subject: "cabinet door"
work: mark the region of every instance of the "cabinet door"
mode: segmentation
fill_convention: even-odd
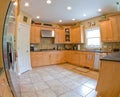
[[[59,43],[59,29],[55,29],[55,43]]]
[[[40,43],[40,27],[38,26],[35,27],[34,37],[35,43]]]
[[[113,32],[112,27],[111,20],[107,20],[109,21],[106,21],[106,29],[107,33],[106,31],[107,35],[107,40],[108,42],[112,42],[113,40]]]
[[[107,36],[106,25],[106,21],[102,21],[101,23],[100,21],[100,25],[101,37],[102,42],[106,42],[107,40]]]
[[[40,43],[40,26],[34,25],[32,25],[31,28],[30,41],[30,43]]]
[[[65,41],[65,36],[64,29],[55,29],[55,34],[56,32],[55,39],[55,43],[64,43]]]
[[[110,17],[110,19],[112,23],[113,37],[113,42],[119,42],[120,40],[120,16],[112,16],[114,17]]]
[[[35,42],[34,40],[35,36],[34,38],[34,33],[35,31],[34,26],[31,26],[30,39],[30,43],[34,43]]]
[[[57,52],[51,52],[50,55],[50,63],[53,64],[57,64],[57,59],[58,55]]]
[[[100,22],[101,36],[101,40],[104,42],[111,42],[113,40],[112,36],[113,38],[112,33],[112,28],[111,21],[109,20],[105,21]]]
[[[80,66],[86,66],[87,62],[86,63],[87,57],[86,52],[81,52],[80,55]]]
[[[75,52],[73,55],[73,64],[80,66],[80,53],[79,52]]]
[[[94,55],[95,57],[94,52],[88,52],[87,55],[87,62],[86,66],[90,68],[93,68],[94,66]]]

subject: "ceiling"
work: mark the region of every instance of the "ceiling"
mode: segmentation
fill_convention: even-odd
[[[21,10],[32,16],[33,20],[39,22],[49,23],[66,24],[70,24],[75,23],[79,21],[85,20],[91,18],[102,15],[102,14],[109,13],[117,11],[117,7],[116,3],[117,1],[119,2],[120,0],[51,0],[52,2],[51,4],[47,4],[46,1],[47,0],[21,0]],[[30,6],[29,7],[25,7],[24,4],[26,2],[28,2]],[[67,6],[71,6],[72,8],[72,10],[67,10]],[[98,12],[99,7],[101,9],[103,10],[100,12]],[[40,19],[36,19],[36,16],[40,16]],[[58,21],[60,20],[64,21],[61,23]],[[72,20],[73,18],[77,20],[73,21]],[[86,16],[83,16],[83,14],[86,14]]]

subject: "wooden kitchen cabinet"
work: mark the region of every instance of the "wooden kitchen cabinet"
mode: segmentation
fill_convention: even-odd
[[[113,42],[120,42],[120,15],[118,15],[110,17],[110,20],[112,25],[113,37]]]
[[[80,52],[76,51],[73,51],[71,55],[72,58],[70,59],[72,60],[71,63],[76,65],[80,66]]]
[[[90,69],[93,69],[94,65],[94,59],[95,55],[94,54],[96,53],[92,52],[81,52],[80,57],[80,66],[92,68]]]
[[[12,93],[9,86],[4,72],[3,72],[1,76],[0,77],[0,97],[13,97]]]
[[[95,58],[94,60],[95,54],[94,52],[87,52],[87,62],[86,60],[87,64],[85,64],[85,66],[93,69],[94,65],[94,62]]]
[[[31,52],[31,61],[32,67],[37,67],[41,66],[50,65],[50,53],[48,52]]]
[[[120,15],[115,15],[110,17],[109,18],[109,19],[105,21],[101,21],[100,23],[101,33],[101,38],[102,42],[120,42]]]
[[[110,61],[106,61],[102,60],[101,62],[100,69],[99,77],[96,89],[98,94],[98,97],[119,97],[120,91],[120,74],[119,76],[120,72],[120,62]]]
[[[73,27],[75,28],[71,28],[71,42],[74,43],[81,43],[81,31],[80,27]]]
[[[64,54],[64,51],[47,51],[45,52],[31,52],[31,61],[32,67],[36,67],[48,65],[55,64],[65,63],[66,62]]]
[[[80,52],[80,66],[85,66],[86,64],[87,57],[87,53],[85,52]]]
[[[113,40],[113,33],[111,20],[107,20],[105,21],[101,21],[100,24],[101,38],[102,42],[112,42]]]
[[[57,29],[59,28],[55,29],[55,43],[61,44],[59,43],[65,43],[65,36],[64,29],[61,28]]]
[[[31,25],[31,30],[30,39],[30,43],[40,43],[40,26],[38,25]]]

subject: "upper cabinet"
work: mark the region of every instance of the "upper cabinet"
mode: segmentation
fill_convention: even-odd
[[[35,25],[31,25],[31,30],[30,39],[30,43],[40,43],[40,26]]]
[[[120,42],[120,15],[115,15],[117,16],[113,16],[109,17],[109,19],[105,21],[101,21],[100,23],[101,33],[101,38],[102,42]]]
[[[118,16],[114,16],[110,17],[110,20],[112,25],[113,37],[113,42],[120,42],[120,15],[116,15]]]
[[[59,43],[65,43],[65,36],[64,29],[60,28],[56,28],[55,31],[55,43],[61,44]]]
[[[112,42],[113,39],[112,34],[113,34],[111,21],[109,20],[104,21],[100,22],[100,26],[101,34],[101,38],[102,42]]]
[[[74,43],[81,43],[81,28],[79,27],[74,27],[76,28],[72,28],[71,31],[71,42]]]

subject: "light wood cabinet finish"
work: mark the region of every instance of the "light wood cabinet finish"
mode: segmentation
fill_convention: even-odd
[[[47,51],[45,52],[31,52],[31,61],[32,67],[43,66],[45,65],[58,64],[67,62],[73,64],[80,66],[92,68],[94,67],[94,52],[87,52],[71,51]]]
[[[93,70],[94,64],[94,56],[95,58],[94,52],[81,52],[80,57],[81,61],[80,62],[80,66],[92,68]]]
[[[81,43],[81,31],[80,27],[74,27],[76,28],[71,28],[71,43]]]
[[[48,52],[31,52],[31,61],[32,67],[37,67],[41,66],[50,65],[50,53]]]
[[[114,16],[110,17],[111,25],[112,23],[113,36],[113,42],[120,42],[120,15],[116,15],[118,16]]]
[[[102,43],[103,42],[112,42],[113,38],[112,25],[110,20],[108,20],[100,22],[101,36]]]
[[[0,97],[13,97],[13,95],[12,94],[9,86],[6,79],[6,78],[4,71],[0,77]]]
[[[120,62],[106,61],[101,61],[101,66],[100,64],[101,68],[100,66],[101,69],[100,70],[98,82],[96,90],[97,90],[99,96],[102,97],[119,97],[120,89],[120,74],[119,76],[120,72]]]
[[[31,52],[31,61],[32,67],[36,67],[48,65],[55,64],[65,63],[66,62],[65,59],[64,55],[64,51],[52,51],[54,52],[50,51],[51,52],[47,51],[49,52],[45,51],[47,52]]]
[[[30,43],[40,43],[40,26],[35,25],[31,25],[31,30],[30,39]]]
[[[101,38],[102,42],[120,42],[120,15],[117,15],[109,17],[109,20],[104,21],[100,22],[101,34]]]
[[[55,43],[61,44],[59,43],[65,43],[65,36],[64,29],[55,29]]]

